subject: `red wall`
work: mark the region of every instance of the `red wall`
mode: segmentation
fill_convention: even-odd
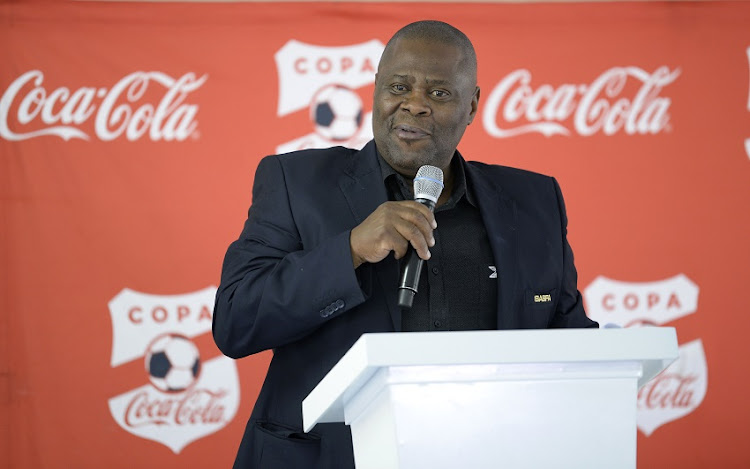
[[[603,323],[664,325],[677,328],[682,357],[668,372],[644,390],[639,400],[639,468],[749,467],[750,404],[745,395],[750,307],[746,298],[750,259],[750,144],[748,49],[750,45],[750,5],[743,2],[666,2],[554,4],[268,4],[0,3],[0,328],[0,434],[0,466],[16,468],[229,467],[264,374],[269,352],[235,362],[220,356],[209,335],[212,298],[225,248],[239,233],[249,203],[254,170],[261,157],[303,143],[355,145],[368,138],[368,124],[348,141],[325,141],[331,134],[310,121],[310,104],[327,84],[345,84],[370,112],[373,72],[383,43],[404,23],[429,17],[448,21],[468,33],[479,55],[480,112],[459,147],[466,158],[514,166],[557,176],[567,199],[570,238],[589,315]],[[201,360],[201,370],[188,389],[166,392],[145,368],[151,356],[178,343],[196,345],[178,356]]]

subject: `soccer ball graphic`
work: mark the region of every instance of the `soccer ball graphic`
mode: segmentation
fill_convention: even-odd
[[[180,334],[168,333],[156,337],[147,348],[145,359],[145,366],[152,384],[158,389],[165,392],[180,392],[186,390],[196,381],[200,371],[200,356],[197,347],[186,337]]]
[[[323,138],[334,141],[345,141],[355,136],[360,129],[363,119],[363,104],[358,94],[345,86],[333,84],[321,88],[313,97],[310,107],[311,118],[315,126],[315,131]]]

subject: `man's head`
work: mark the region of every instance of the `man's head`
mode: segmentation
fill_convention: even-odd
[[[477,81],[477,63],[474,49],[468,38],[460,31],[446,23],[435,21],[421,21],[404,26],[387,43],[379,64],[375,82],[373,110],[373,132],[378,150],[385,160],[396,170],[407,176],[414,176],[419,167],[426,164],[437,166],[447,173],[455,150],[467,126],[475,117],[479,96]]]

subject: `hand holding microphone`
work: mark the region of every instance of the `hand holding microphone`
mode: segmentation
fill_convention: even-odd
[[[414,200],[425,206],[433,212],[444,186],[442,169],[432,166],[427,165],[420,167],[414,180]],[[411,308],[418,287],[424,260],[414,249],[409,248],[405,258],[401,265],[401,280],[399,286],[398,303],[400,307]]]
[[[408,256],[402,263],[402,278],[400,284],[400,291],[407,290],[404,294],[405,299],[412,298],[416,292],[423,261],[430,258],[429,247],[434,245],[433,229],[437,226],[432,212],[443,189],[443,173],[438,167],[426,165],[420,168],[414,179],[414,201],[386,202],[380,206],[358,226],[352,230],[350,238],[350,248],[355,269],[364,262],[376,263],[382,260],[393,250],[396,259]],[[401,306],[410,307],[410,303]]]

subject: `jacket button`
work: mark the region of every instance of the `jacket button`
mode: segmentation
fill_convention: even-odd
[[[342,309],[345,305],[344,301],[340,299],[335,302],[336,309]]]

